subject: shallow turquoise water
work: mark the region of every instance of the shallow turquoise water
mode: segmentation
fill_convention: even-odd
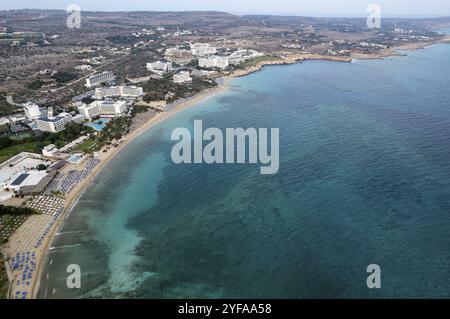
[[[265,297],[281,298],[342,297],[450,297],[450,45],[436,45],[407,55],[376,61],[358,61],[352,64],[317,61],[288,66],[272,66],[249,76],[233,80],[231,90],[210,98],[158,125],[135,140],[99,174],[83,196],[63,228],[63,232],[84,231],[59,235],[52,246],[78,245],[51,251],[40,292],[41,297],[124,297],[157,298],[222,297],[226,298]],[[259,165],[174,165],[170,159],[170,133],[176,127],[192,127],[194,119],[202,119],[205,127],[280,127],[280,169],[277,175],[259,175]],[[82,272],[82,289],[73,291],[64,288],[67,264],[80,264]],[[366,266],[379,263],[382,273],[382,289],[370,291],[366,285]]]

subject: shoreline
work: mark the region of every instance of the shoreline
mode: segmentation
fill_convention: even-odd
[[[213,88],[203,91],[198,94],[191,97],[174,102],[176,104],[173,108],[166,112],[158,113],[145,123],[131,131],[128,135],[124,136],[124,142],[120,144],[117,148],[112,148],[105,153],[101,153],[97,158],[101,161],[91,172],[90,175],[80,182],[66,197],[65,207],[63,212],[50,233],[48,239],[42,249],[42,253],[37,264],[36,275],[36,280],[32,286],[32,293],[31,298],[36,299],[39,289],[44,266],[48,259],[49,249],[56,235],[61,229],[79,200],[97,175],[112,159],[132,141],[147,131],[147,130],[169,118],[181,111],[193,106],[205,99],[216,94],[226,91],[229,87],[228,83],[231,77],[223,77],[223,84]]]
[[[342,56],[325,56],[317,54],[306,53],[300,54],[294,54],[270,60],[259,61],[255,64],[241,70],[235,70],[221,77],[223,82],[214,88],[208,89],[190,97],[176,101],[172,104],[173,108],[161,113],[158,113],[146,122],[138,127],[133,128],[129,134],[124,136],[124,140],[118,147],[109,149],[106,153],[99,153],[98,158],[100,162],[85,179],[80,182],[70,193],[66,195],[64,209],[48,236],[42,248],[37,265],[36,274],[36,278],[32,284],[32,291],[31,298],[35,299],[39,290],[44,267],[48,260],[50,246],[54,240],[56,233],[60,231],[69,216],[79,200],[97,175],[109,162],[112,159],[132,141],[157,124],[167,119],[181,111],[193,106],[205,99],[219,93],[226,91],[230,87],[229,82],[233,78],[245,76],[261,70],[264,66],[273,65],[288,65],[310,60],[320,60],[336,62],[351,62],[355,59],[367,60],[376,59],[381,59],[391,56],[399,56],[404,55],[396,50],[415,50],[422,49],[428,46],[440,43],[450,43],[450,37],[446,36],[441,41],[411,44],[408,46],[400,46],[392,49],[386,50],[386,52],[368,55],[346,57]]]

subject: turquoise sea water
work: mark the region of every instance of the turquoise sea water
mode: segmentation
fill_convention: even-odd
[[[294,65],[268,67],[257,73],[233,80],[231,89],[208,99],[156,126],[132,142],[98,175],[79,201],[53,245],[59,248],[51,252],[42,280],[40,297],[57,298],[63,297],[212,298],[275,298],[348,297],[352,298],[405,297],[450,297],[450,45],[436,45],[407,55],[384,60],[341,63],[314,61]],[[174,165],[170,159],[172,129],[179,127],[192,127],[194,119],[202,119],[204,127],[280,127],[280,169],[277,175],[259,175],[259,165]],[[66,289],[66,267],[70,264],[79,264],[82,272],[82,290]],[[369,290],[366,285],[368,264],[379,264],[382,272],[382,289]]]

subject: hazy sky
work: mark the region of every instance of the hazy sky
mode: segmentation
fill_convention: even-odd
[[[69,3],[79,4],[82,10],[93,11],[128,11],[132,10],[159,11],[204,10],[214,10],[235,13],[260,13],[321,16],[367,16],[366,7],[373,3],[381,5],[383,16],[397,16],[401,17],[420,16],[450,16],[450,0],[445,0],[0,0],[0,9],[16,9],[29,8],[52,9],[65,9]]]

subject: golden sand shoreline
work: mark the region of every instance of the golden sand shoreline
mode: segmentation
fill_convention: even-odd
[[[260,70],[265,66],[270,65],[275,65],[292,64],[309,60],[324,60],[338,62],[351,62],[354,58],[363,59],[378,59],[390,56],[401,55],[396,49],[405,50],[414,50],[423,48],[429,45],[440,43],[450,43],[450,37],[445,37],[442,41],[430,43],[424,43],[408,46],[403,46],[377,54],[369,55],[357,55],[350,57],[328,56],[307,53],[301,54],[295,54],[272,60],[263,60],[243,70],[237,70],[222,78],[224,83],[218,86],[218,87],[206,90],[184,101],[179,102],[174,108],[169,111],[157,114],[148,121],[134,130],[124,137],[125,141],[116,148],[111,148],[106,153],[100,152],[97,158],[101,161],[91,172],[89,176],[80,182],[66,197],[65,209],[51,230],[43,244],[42,248],[36,252],[38,261],[37,265],[36,276],[32,283],[32,298],[36,298],[38,292],[43,269],[43,265],[47,262],[48,250],[56,234],[60,229],[78,200],[101,169],[133,140],[155,125],[167,119],[181,111],[197,104],[203,100],[211,96],[229,89],[229,82],[232,78],[244,76]],[[28,227],[21,227],[12,235],[16,238],[24,238],[28,230]]]
[[[33,282],[32,293],[32,298],[36,298],[39,288],[44,264],[46,263],[48,250],[56,234],[60,229],[76,204],[77,200],[81,197],[92,181],[105,165],[112,159],[133,140],[155,125],[171,117],[179,112],[197,104],[201,101],[211,96],[224,91],[228,88],[228,84],[229,78],[224,78],[223,84],[217,87],[206,90],[184,101],[179,102],[174,108],[167,112],[158,113],[147,122],[134,130],[124,137],[124,142],[120,144],[117,148],[111,148],[105,153],[102,152],[96,157],[101,161],[91,172],[89,176],[80,182],[70,193],[66,195],[66,199],[65,210],[56,223],[44,245],[43,249],[37,254],[38,258],[38,262],[35,282]],[[21,236],[19,228],[16,232]]]

